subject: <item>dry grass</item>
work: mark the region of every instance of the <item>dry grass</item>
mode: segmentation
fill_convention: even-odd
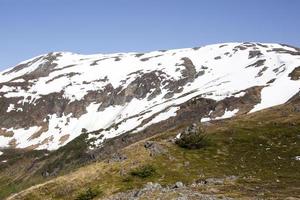
[[[126,155],[128,159],[121,162],[114,162],[107,160],[90,164],[65,175],[27,189],[8,199],[73,199],[88,188],[95,188],[101,192],[98,198],[106,197],[115,193],[141,187],[148,181],[158,182],[165,186],[180,180],[188,184],[199,178],[220,177],[235,175],[243,178],[236,183],[229,183],[222,186],[213,186],[219,193],[242,199],[252,198],[260,192],[270,198],[278,197],[283,199],[289,195],[300,196],[300,183],[296,181],[300,176],[299,163],[287,160],[296,153],[300,153],[300,147],[293,145],[286,147],[285,143],[295,143],[296,139],[295,133],[300,130],[300,114],[293,111],[293,106],[285,105],[239,117],[215,122],[211,125],[204,128],[213,141],[212,146],[205,149],[195,150],[189,150],[183,149],[169,142],[168,139],[173,137],[178,133],[178,129],[160,134],[149,139],[159,142],[167,150],[168,154],[151,157],[148,150],[144,148],[145,139],[123,149],[119,152]],[[133,169],[150,163],[157,171],[157,175],[152,176],[145,179],[131,176],[130,173]],[[197,189],[204,193],[211,193],[211,186]],[[273,150],[267,153],[265,149],[271,145]],[[282,156],[283,160],[277,160],[278,155]],[[280,179],[281,183],[276,183],[276,179]],[[266,163],[266,158],[271,160]],[[189,165],[185,166],[187,160]]]

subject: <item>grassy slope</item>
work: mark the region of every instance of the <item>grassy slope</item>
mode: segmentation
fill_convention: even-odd
[[[24,191],[13,199],[73,199],[90,188],[98,193],[99,198],[108,196],[114,193],[140,187],[149,181],[158,182],[164,185],[174,184],[177,180],[189,184],[200,178],[219,177],[234,175],[239,177],[238,182],[216,186],[217,193],[239,198],[259,196],[267,198],[276,198],[281,199],[288,196],[300,197],[300,162],[293,159],[300,154],[300,113],[294,112],[292,105],[284,105],[237,118],[216,122],[212,125],[206,127],[210,141],[210,146],[204,149],[196,150],[189,150],[183,149],[167,141],[176,135],[179,130],[163,133],[150,139],[158,142],[167,150],[167,154],[151,157],[141,141],[121,150],[129,158],[122,162],[112,162],[102,161],[85,166],[75,171]],[[140,178],[130,175],[130,171],[138,167],[149,164],[154,167],[156,171],[153,175],[147,178]],[[206,187],[196,189],[204,193],[212,192]]]
[[[7,162],[5,163],[0,162],[0,200],[6,197],[12,193],[16,193],[29,187],[49,180],[54,178],[56,175],[51,175],[47,177],[41,175],[46,171],[50,173],[58,169],[57,175],[62,175],[66,174],[73,170],[82,166],[88,155],[86,155],[85,150],[88,145],[84,142],[86,135],[83,134],[72,141],[65,146],[56,151],[51,152],[44,150],[39,151],[21,150],[5,149],[5,154],[1,156],[1,160],[7,160]]]

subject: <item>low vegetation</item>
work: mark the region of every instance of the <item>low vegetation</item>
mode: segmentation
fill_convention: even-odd
[[[187,134],[181,134],[180,138],[177,139],[175,143],[181,147],[183,148],[192,149],[198,149],[206,147],[209,144],[207,135],[205,135],[205,133],[201,131],[196,131],[198,132],[195,132]]]
[[[96,189],[89,188],[85,191],[80,193],[75,199],[76,200],[91,200],[100,195],[101,193],[100,191]]]
[[[39,186],[23,191],[15,199],[63,199],[70,200],[81,198],[107,197],[115,193],[142,187],[148,182],[158,182],[163,186],[172,185],[178,181],[183,182],[186,186],[198,181],[213,178],[236,177],[236,181],[217,185],[195,188],[202,193],[216,193],[239,199],[243,198],[278,199],[284,199],[288,197],[300,197],[300,161],[295,159],[300,153],[300,116],[291,106],[282,106],[236,118],[214,122],[206,128],[205,134],[200,134],[184,140],[186,145],[181,145],[170,142],[183,129],[177,129],[154,136],[150,140],[159,143],[167,152],[153,157],[144,146],[145,141],[141,141],[127,147],[121,151],[128,159],[118,162],[101,161],[80,168],[68,174],[54,179]],[[82,188],[101,188],[101,194],[94,194],[93,190],[82,190]],[[198,148],[193,148],[195,143]],[[193,144],[191,149],[189,144]],[[209,145],[207,143],[209,137]]]
[[[135,169],[130,172],[130,175],[135,176],[133,177],[145,178],[153,176],[155,174],[156,170],[153,166],[148,164],[149,165],[145,165],[141,167]]]

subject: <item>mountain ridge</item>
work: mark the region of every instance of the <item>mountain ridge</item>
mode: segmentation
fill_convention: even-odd
[[[300,52],[298,48],[285,45],[266,43],[223,43],[203,47],[155,51],[144,53],[125,53],[82,55],[62,52],[53,52],[22,62],[13,68],[7,69],[0,74],[0,102],[1,106],[0,147],[55,150],[71,141],[82,133],[90,132],[88,139],[91,149],[99,148],[107,139],[130,132],[136,133],[154,124],[173,118],[173,123],[186,113],[181,111],[187,103],[200,99],[201,103],[206,102],[207,109],[200,105],[196,108],[201,110],[197,115],[197,120],[203,122],[211,120],[220,119],[256,111],[284,103],[299,92],[299,77],[297,68],[300,64]],[[190,113],[188,109],[184,112]]]

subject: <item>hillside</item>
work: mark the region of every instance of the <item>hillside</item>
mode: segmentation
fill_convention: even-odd
[[[300,198],[300,134],[300,49],[283,44],[256,43],[255,42],[217,44],[201,47],[171,50],[163,50],[145,53],[126,53],[83,55],[67,52],[53,52],[30,59],[0,73],[0,199],[44,199],[147,199],[151,196],[164,199],[252,199],[256,198],[269,199],[286,199]],[[204,134],[203,138],[197,138],[199,133]],[[183,140],[185,135],[191,141]]]
[[[210,141],[208,146],[202,149],[190,150],[179,147],[171,141],[186,126],[180,126],[129,146],[113,154],[105,160],[96,162],[80,168],[68,174],[28,189],[9,199],[74,199],[92,193],[96,199],[127,199],[131,198],[142,199],[155,199],[159,197],[166,199],[186,198],[191,199],[258,199],[295,199],[300,198],[300,163],[298,159],[300,154],[299,136],[300,126],[300,118],[299,109],[300,103],[299,98],[285,105],[279,106],[251,114],[224,120],[215,121],[211,123],[197,124],[206,130]],[[155,144],[156,148],[150,148],[145,145],[149,142]],[[184,185],[177,188],[173,185],[177,182],[182,182]],[[152,172],[143,174],[145,167]]]

